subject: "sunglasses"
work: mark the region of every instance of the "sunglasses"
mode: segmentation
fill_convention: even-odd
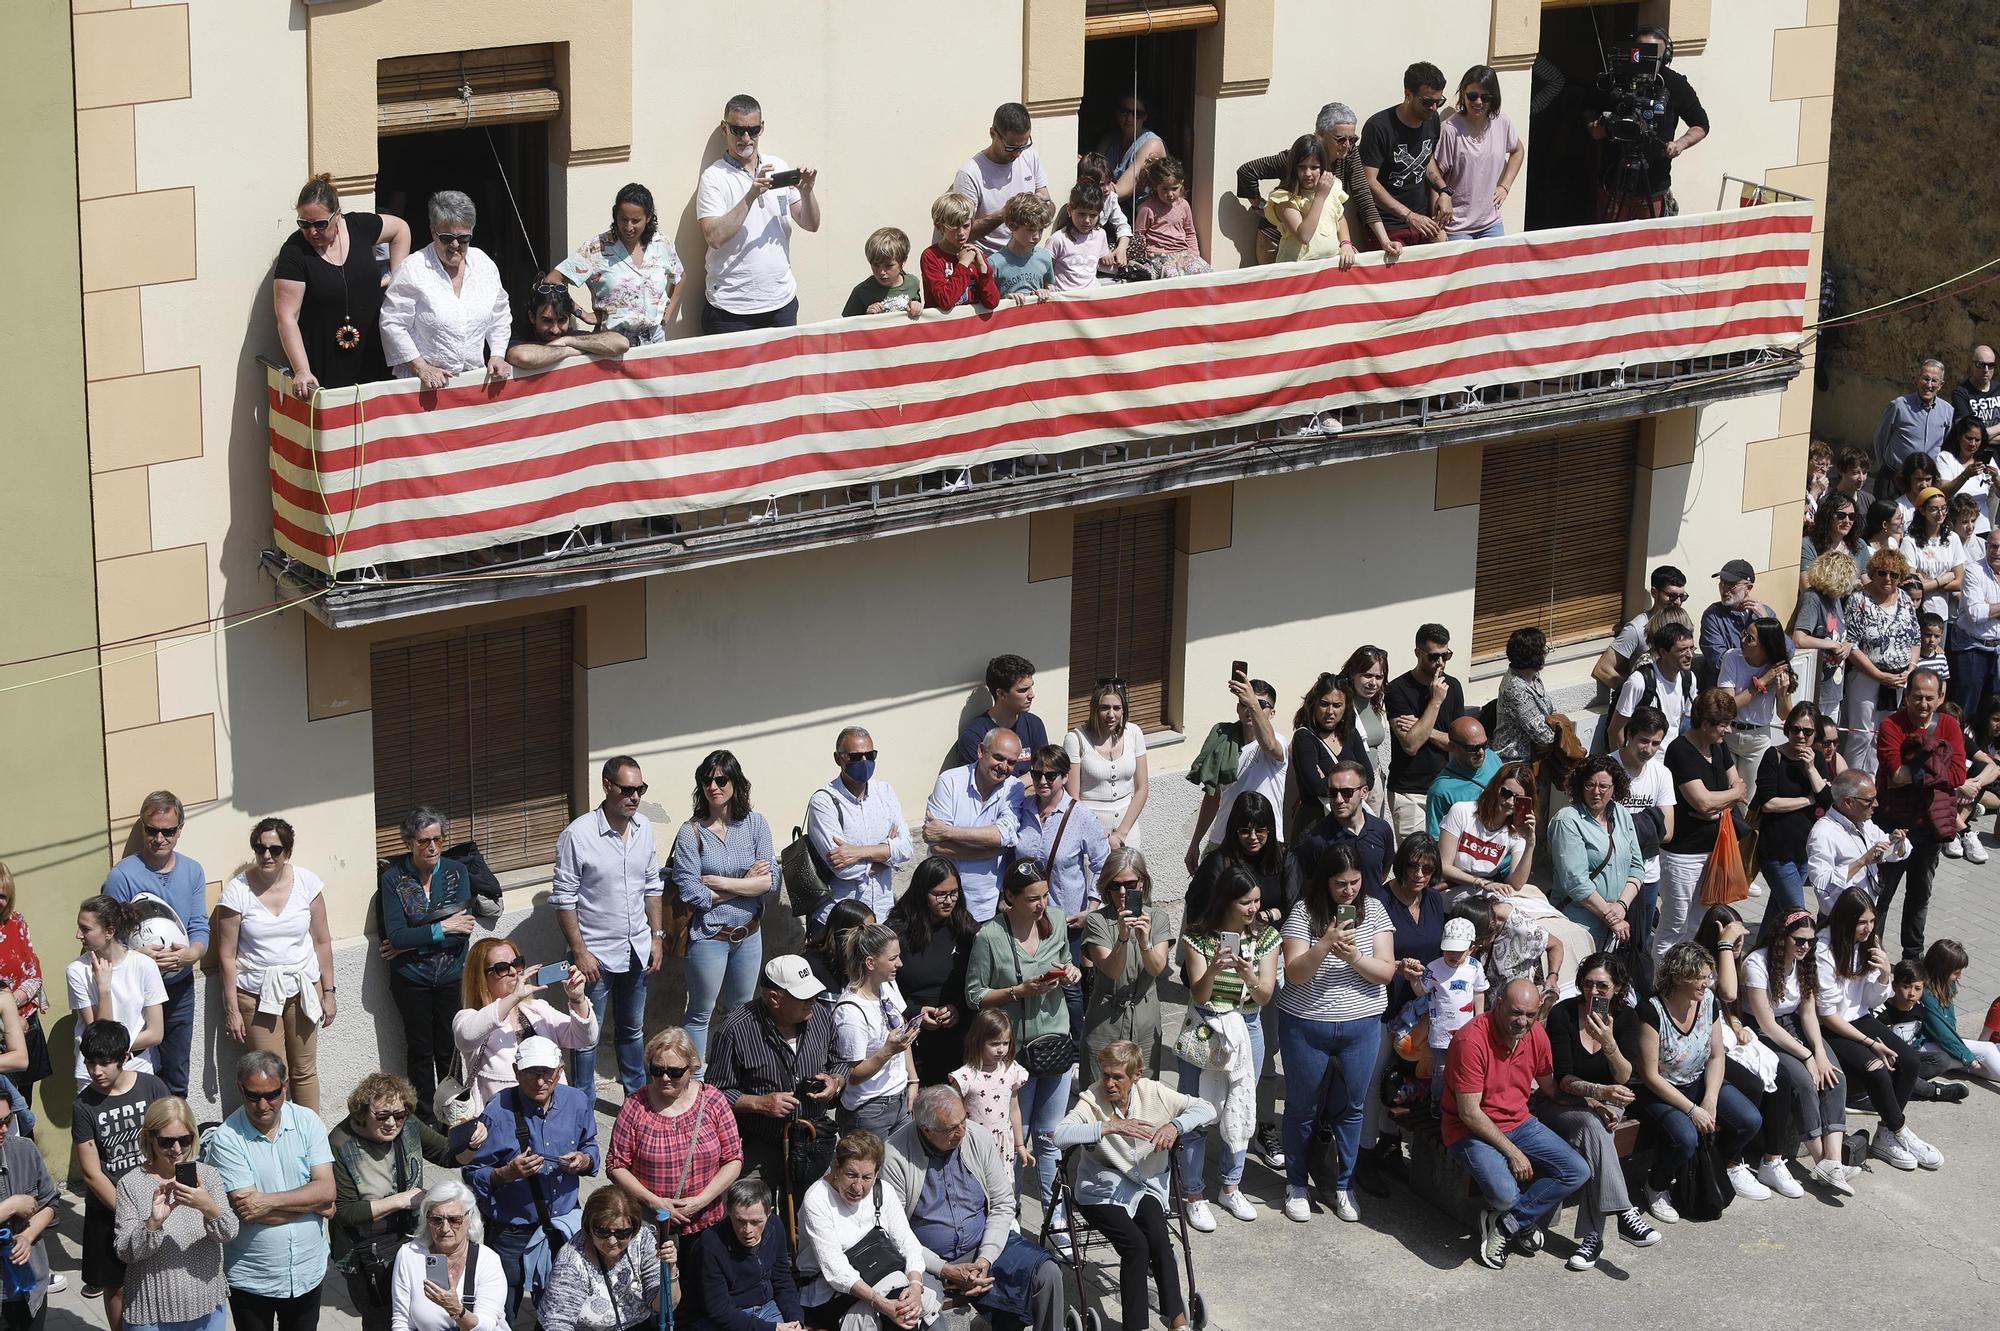
[[[276,1102],[283,1099],[285,1092],[283,1088],[270,1091],[255,1091],[245,1088],[239,1088],[243,1097],[246,1102],[267,1103]]]
[[[638,1233],[638,1226],[611,1227],[591,1226],[591,1235],[601,1241],[629,1241]]]
[[[455,1228],[466,1224],[467,1216],[463,1214],[445,1214],[433,1213],[427,1217],[427,1223],[434,1227],[448,1227]]]
[[[1363,788],[1358,786],[1350,787],[1337,787],[1329,786],[1329,794],[1334,797],[1344,799],[1349,799],[1357,797],[1362,794]]]
[[[1124,689],[1128,682],[1122,677],[1114,675],[1110,676],[1101,676],[1097,678],[1095,687],[1102,688]]]
[[[1004,140],[1000,141],[998,146],[1001,151],[1010,155],[1017,155],[1031,148],[1034,141],[1030,138],[1017,145],[1008,143]]]
[[[420,847],[442,847],[443,836],[433,836],[431,837],[421,837],[414,840],[413,844]]]
[[[154,1141],[157,1147],[164,1150],[173,1149],[186,1149],[191,1145],[193,1138],[191,1134],[167,1135],[155,1135]]]
[[[149,826],[145,828],[144,835],[149,839],[171,839],[180,833],[185,824],[177,823],[170,827],[159,827]]]
[[[299,230],[316,234],[323,233],[332,225],[334,218],[330,217],[326,219],[295,219],[295,225]]]
[[[394,1109],[392,1110],[372,1110],[371,1114],[374,1121],[380,1123],[401,1122],[407,1119],[409,1113],[408,1109]]]
[[[1812,727],[1806,726],[1787,727],[1784,733],[1789,736],[1812,737],[1818,732]]]
[[[1030,774],[1031,778],[1037,782],[1062,780],[1062,774],[1051,770],[1037,769],[1031,769]]]
[[[1991,369],[1995,368],[1996,362],[1991,360],[1985,360],[1981,361],[1974,361],[1972,364],[1974,369]]]
[[[664,1079],[672,1081],[677,1081],[686,1076],[690,1070],[689,1065],[649,1065],[647,1070],[650,1076],[655,1079]]]
[[[549,296],[567,293],[567,287],[566,283],[555,283],[541,282],[534,285],[531,289],[531,294],[535,296]]]
[[[1426,659],[1433,662],[1449,662],[1453,657],[1454,653],[1450,650],[1442,651],[1429,651],[1424,654]]]
[[[522,970],[522,963],[517,959],[489,963],[485,968],[486,973],[494,975],[517,974]]]
[[[1442,96],[1417,99],[1421,105],[1434,110],[1440,108],[1446,104],[1447,99]]]
[[[468,246],[471,238],[471,233],[437,233],[434,238],[437,242],[448,247],[460,248]]]
[[[1359,135],[1332,135],[1328,137],[1335,143],[1347,146],[1351,146],[1359,142]]]
[[[731,137],[746,137],[754,139],[760,137],[764,128],[763,123],[753,125],[743,125],[725,124],[725,130]]]
[[[253,854],[256,858],[274,857],[281,856],[288,852],[282,844],[267,844],[256,844],[252,846]]]
[[[1466,91],[1461,94],[1462,99],[1469,103],[1479,103],[1483,104],[1491,101],[1491,95],[1483,92],[1471,91]]]
[[[703,778],[702,782],[703,788],[729,788],[732,784],[731,779],[726,776],[713,774]]]
[[[649,783],[642,783],[636,786],[608,783],[622,796],[628,798],[642,797],[649,789]]]
[[[874,762],[878,756],[878,750],[870,749],[871,750],[843,754],[839,755],[839,761],[844,765],[854,765],[865,762]]]
[[[1789,935],[1789,941],[1795,946],[1801,948],[1810,948],[1816,940],[1812,934],[1807,935]]]

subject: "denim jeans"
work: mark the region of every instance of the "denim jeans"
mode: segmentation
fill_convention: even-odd
[[[637,1092],[645,1086],[643,1060],[646,981],[645,959],[634,954],[627,957],[627,969],[618,973],[601,966],[598,980],[585,991],[600,1025],[600,1038],[606,1029],[613,1031],[620,1083],[629,1095]],[[595,1067],[597,1047],[572,1052],[569,1083],[595,1099]]]
[[[1534,1179],[1524,1188],[1518,1183],[1501,1152],[1480,1138],[1471,1135],[1450,1146],[1450,1154],[1463,1165],[1491,1209],[1504,1212],[1502,1228],[1516,1235],[1544,1221],[1561,1203],[1589,1180],[1591,1171],[1581,1155],[1548,1126],[1532,1116],[1503,1134],[1534,1166]]]
[[[1803,908],[1807,865],[1801,862],[1766,859],[1761,861],[1761,867],[1766,883],[1771,889],[1772,903],[1769,909],[1780,911],[1779,919],[1786,912]]]
[[[1482,230],[1447,237],[1452,240],[1479,239],[1497,237],[1505,234],[1503,221],[1497,219]]]
[[[1952,650],[1948,655],[1951,670],[1950,699],[1959,706],[1964,717],[1973,717],[1985,695],[2000,691],[2000,653],[1978,648]]]
[[[1308,1154],[1316,1121],[1323,1112],[1332,1119],[1339,1156],[1338,1190],[1350,1189],[1359,1147],[1365,1097],[1383,1029],[1379,1014],[1342,1021],[1318,1021],[1287,1013],[1281,1027],[1280,1038],[1285,1077],[1285,1110],[1281,1127],[1288,1185],[1303,1190],[1309,1183]]]
[[[754,995],[757,977],[762,961],[762,932],[754,932],[736,943],[714,938],[690,940],[685,960],[687,999],[684,1026],[696,1049],[698,1061],[705,1060],[706,1038],[719,995],[722,1009],[728,1011],[748,1003]]]
[[[181,969],[176,980],[165,984],[166,999],[163,1015],[163,1031],[159,1051],[159,1075],[174,1096],[186,1098],[188,1091],[194,1023],[195,969],[191,967]]]
[[[1050,1077],[1030,1077],[1021,1087],[1019,1092],[1024,1130],[1032,1134],[1040,1201],[1046,1206],[1059,1168],[1059,1153],[1050,1140],[1053,1130],[1067,1112],[1069,1096],[1075,1077],[1075,1068],[1071,1067],[1059,1075]]]
[[[1632,1114],[1655,1127],[1661,1138],[1649,1182],[1656,1192],[1665,1189],[1693,1156],[1700,1138],[1690,1115],[1641,1087]],[[1716,1144],[1724,1161],[1738,1161],[1761,1130],[1762,1117],[1758,1108],[1733,1086],[1725,1083],[1720,1089],[1716,1110]],[[1679,1088],[1681,1093],[1698,1104],[1706,1095],[1706,1075],[1695,1083]]]
[[[1218,1132],[1220,1127],[1200,1129],[1182,1136],[1175,1148],[1178,1155],[1183,1193],[1190,1197],[1200,1197],[1205,1190],[1207,1144],[1210,1130]],[[1251,1076],[1254,1082],[1263,1065],[1266,1043],[1259,1011],[1243,1012],[1251,1044]],[[1225,1188],[1233,1188],[1240,1182],[1245,1168],[1247,1148],[1234,1148],[1222,1144],[1221,1182]],[[1184,1095],[1198,1095],[1201,1075],[1199,1070],[1183,1062],[1180,1066],[1178,1088]],[[1201,1015],[1213,1018],[1217,1014],[1205,1008],[1195,1008]]]

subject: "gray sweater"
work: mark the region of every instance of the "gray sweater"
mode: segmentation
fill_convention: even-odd
[[[118,1183],[114,1246],[118,1257],[128,1264],[124,1286],[126,1320],[136,1323],[180,1322],[205,1317],[225,1302],[229,1289],[224,1267],[223,1245],[236,1236],[240,1223],[227,1197],[219,1171],[204,1163],[196,1164],[201,1185],[218,1204],[220,1213],[211,1221],[191,1206],[176,1206],[159,1229],[149,1228],[153,1200],[161,1180],[144,1166],[129,1171]]]
[[[987,1205],[986,1223],[976,1257],[991,1262],[998,1259],[1016,1215],[1016,1201],[1011,1176],[992,1134],[970,1124],[958,1149],[966,1167],[985,1193]],[[882,1175],[902,1201],[906,1217],[913,1217],[929,1168],[929,1156],[917,1122],[912,1118],[888,1138]],[[927,1271],[936,1276],[946,1264],[941,1256],[925,1247],[924,1254]]]

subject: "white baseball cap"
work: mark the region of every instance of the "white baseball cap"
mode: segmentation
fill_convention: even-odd
[[[766,981],[796,999],[811,1000],[825,993],[827,988],[813,973],[809,964],[803,956],[791,954],[774,958],[765,965],[763,973]]]
[[[1442,948],[1447,951],[1469,949],[1477,937],[1475,927],[1471,920],[1463,917],[1457,917],[1445,921],[1442,938]]]
[[[563,1062],[560,1050],[553,1040],[537,1035],[521,1041],[516,1050],[515,1064],[517,1069],[559,1069]]]

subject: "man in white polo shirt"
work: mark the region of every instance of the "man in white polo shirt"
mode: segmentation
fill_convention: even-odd
[[[737,94],[726,103],[721,126],[725,142],[725,154],[702,171],[695,209],[708,250],[702,323],[705,334],[795,326],[798,312],[797,287],[788,258],[792,223],[814,233],[820,225],[820,208],[814,192],[816,169],[804,166],[793,174],[783,160],[759,152],[765,127],[759,103],[748,94]]]

